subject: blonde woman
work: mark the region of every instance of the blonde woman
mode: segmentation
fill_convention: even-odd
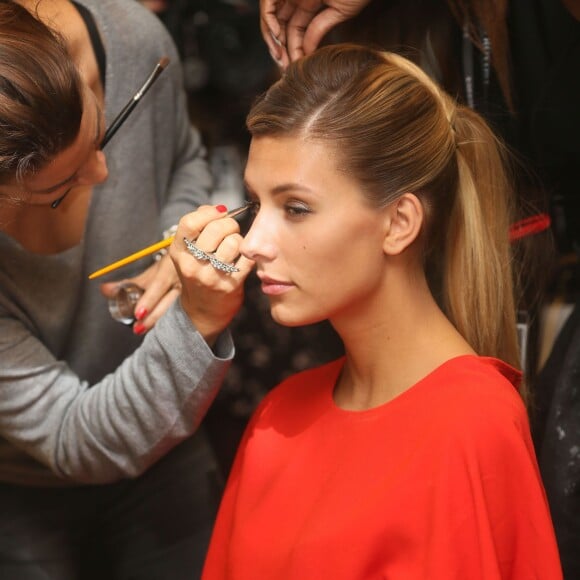
[[[252,138],[246,171],[247,187],[258,208],[254,222],[239,249],[244,258],[254,261],[274,319],[285,326],[305,325],[328,319],[344,342],[346,356],[329,364],[290,377],[265,397],[248,426],[228,481],[204,569],[204,580],[273,578],[298,580],[391,578],[398,579],[558,579],[561,571],[551,520],[530,437],[519,364],[509,240],[511,201],[499,143],[477,113],[454,104],[421,70],[402,57],[352,45],[334,45],[289,65],[284,75],[252,108],[247,121]]]

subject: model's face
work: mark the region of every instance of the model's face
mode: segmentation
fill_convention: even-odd
[[[105,181],[109,175],[104,155],[100,149],[100,145],[104,132],[104,118],[93,92],[86,88],[84,94],[84,108],[79,132],[74,142],[66,149],[56,156],[43,168],[35,174],[18,183],[7,184],[0,186],[2,196],[21,200],[30,205],[49,205],[77,186],[91,186]]]
[[[383,248],[384,230],[384,212],[371,207],[364,199],[356,183],[336,167],[338,162],[332,149],[320,143],[291,138],[260,137],[252,139],[245,176],[249,193],[258,204],[257,215],[241,247],[242,254],[256,261],[258,275],[262,283],[262,290],[270,300],[272,316],[279,323],[290,326],[308,324],[354,312],[379,288],[385,263]]]

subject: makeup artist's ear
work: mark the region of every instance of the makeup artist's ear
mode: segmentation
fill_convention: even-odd
[[[387,207],[385,216],[386,226],[383,248],[384,252],[389,255],[397,255],[403,252],[407,248],[416,240],[420,233],[424,218],[424,211],[422,203],[417,196],[412,193],[405,193],[394,202]]]

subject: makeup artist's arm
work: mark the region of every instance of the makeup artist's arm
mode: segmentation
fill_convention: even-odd
[[[113,372],[94,385],[81,380],[64,362],[58,361],[18,315],[18,307],[0,299],[0,437],[23,450],[64,478],[86,483],[104,483],[139,475],[181,441],[195,431],[219,389],[234,353],[231,337],[225,330],[242,303],[244,281],[254,265],[252,261],[238,256],[241,239],[238,223],[212,206],[204,206],[182,218],[170,251],[171,259],[175,261],[183,286],[183,292],[144,339],[142,345]],[[235,262],[240,271],[228,274],[215,269],[208,262],[196,260],[185,248],[183,237],[196,240],[197,246],[205,251],[216,250],[216,257],[228,263]]]
[[[142,344],[118,369],[93,385],[80,379],[65,362],[57,360],[20,315],[17,306],[4,305],[0,298],[0,437],[29,454],[61,477],[84,483],[101,484],[139,475],[179,443],[195,431],[219,389],[234,353],[229,333],[222,334],[211,349],[193,325],[179,301],[175,302],[147,335]],[[3,461],[3,479],[18,481],[20,464],[11,465],[7,456]]]

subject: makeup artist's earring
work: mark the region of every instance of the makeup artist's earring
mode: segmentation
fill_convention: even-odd
[[[208,254],[199,248],[192,242],[183,237],[183,239],[188,251],[197,259],[201,261],[209,261],[212,267],[217,270],[230,274],[229,273],[239,272],[240,270],[233,265],[228,264],[216,258],[214,254]]]

